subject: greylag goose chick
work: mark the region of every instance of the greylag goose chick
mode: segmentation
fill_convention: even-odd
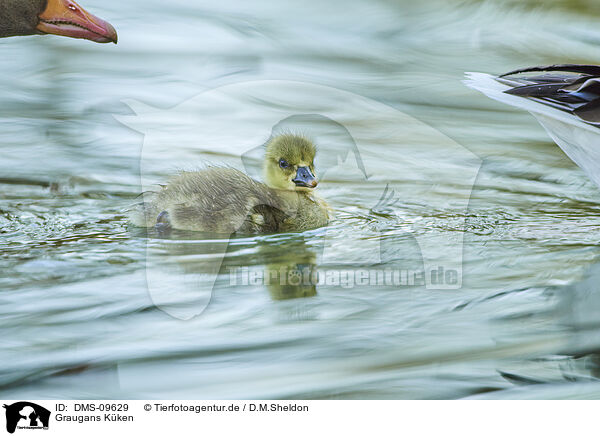
[[[311,141],[301,136],[288,134],[275,137],[268,142],[263,163],[264,184],[255,180],[239,170],[225,167],[209,167],[199,171],[181,172],[170,180],[159,192],[144,193],[144,203],[135,208],[130,215],[131,223],[143,227],[155,227],[164,230],[168,228],[229,234],[236,233],[267,233],[308,230],[326,225],[330,217],[330,209],[325,201],[319,198],[313,190],[317,185],[314,167],[316,148]]]

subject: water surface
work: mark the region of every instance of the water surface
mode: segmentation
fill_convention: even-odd
[[[86,0],[85,7],[114,24],[120,34],[117,46],[51,37],[10,38],[1,41],[0,112],[0,304],[0,394],[6,398],[388,398],[599,398],[598,274],[600,191],[548,138],[531,116],[492,101],[462,85],[464,71],[503,72],[530,64],[598,63],[600,8],[590,1],[426,1],[235,2],[107,2]],[[210,162],[239,166],[260,177],[260,147],[275,127],[300,129],[312,135],[320,146],[321,193],[337,212],[330,228],[295,234],[237,237],[228,242],[212,235],[175,232],[167,237],[128,226],[126,213],[146,183],[163,181],[185,161],[192,167]],[[350,286],[323,283],[312,286],[231,285],[230,269],[262,273],[286,268],[299,271],[389,268],[416,270],[423,267],[423,246],[445,265],[462,256],[462,285],[456,289],[433,289],[418,284]],[[234,111],[201,110],[202,92],[264,80],[302,83],[347,93],[388,107],[411,121],[395,124],[375,112],[362,114],[354,105],[331,105],[329,92],[299,95],[285,87],[274,94],[289,106],[297,103],[297,115],[279,125],[261,114],[282,112],[285,105],[234,94]],[[202,290],[221,252],[225,255],[212,294]],[[159,112],[128,127],[140,103]],[[390,183],[397,203],[384,209],[376,207]],[[354,159],[353,146],[359,146],[369,180]],[[327,117],[325,108],[342,116],[342,125]],[[365,255],[372,246],[380,247],[377,259]],[[168,292],[153,295],[153,282]],[[193,134],[180,126],[196,125]]]

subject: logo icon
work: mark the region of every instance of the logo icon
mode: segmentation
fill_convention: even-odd
[[[48,429],[51,412],[45,408],[34,403],[22,401],[23,402],[17,402],[10,405],[2,405],[6,410],[6,428],[9,433],[14,433],[17,428],[22,429]]]

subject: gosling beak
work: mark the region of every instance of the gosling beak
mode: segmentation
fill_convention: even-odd
[[[80,38],[102,43],[112,42],[117,43],[117,33],[113,26],[107,22],[87,12],[76,3],[70,0],[48,0],[46,8],[39,16],[39,23],[36,29],[43,33],[53,34],[75,38]]]
[[[318,184],[317,180],[308,167],[298,167],[297,171],[296,176],[292,181],[294,182],[296,186],[301,187],[315,188]]]

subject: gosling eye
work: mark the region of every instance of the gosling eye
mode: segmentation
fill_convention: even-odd
[[[284,159],[280,159],[279,162],[279,166],[282,168],[287,168],[289,167],[289,163]]]

